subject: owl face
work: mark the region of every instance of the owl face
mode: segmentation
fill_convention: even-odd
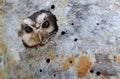
[[[21,29],[18,33],[18,34],[22,39],[24,45],[29,47],[33,47],[38,45],[42,45],[41,46],[46,44],[51,37],[58,31],[58,27],[57,22],[55,15],[54,15],[49,11],[42,10],[34,13],[30,16],[23,20],[22,24],[21,25]]]

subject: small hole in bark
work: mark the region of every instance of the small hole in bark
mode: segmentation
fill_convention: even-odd
[[[56,75],[57,74],[52,75],[55,77]]]
[[[96,24],[99,25],[99,23]]]
[[[102,73],[98,71],[96,73],[97,77],[98,76]]]
[[[51,5],[51,9],[54,9],[55,7],[55,5]]]
[[[75,43],[78,39],[76,38],[74,39]]]
[[[71,23],[71,25],[74,25],[74,23]]]
[[[40,72],[42,72],[42,69],[40,69]]]
[[[49,58],[45,60],[47,61],[45,62],[50,63],[50,59]]]
[[[62,30],[61,35],[64,35],[66,33],[63,31]]]
[[[71,63],[72,63],[72,61],[68,62]]]
[[[91,70],[90,69],[90,73],[93,73],[95,71]]]

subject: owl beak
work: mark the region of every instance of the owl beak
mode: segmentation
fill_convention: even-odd
[[[41,34],[38,34],[39,39],[41,42],[42,38]]]

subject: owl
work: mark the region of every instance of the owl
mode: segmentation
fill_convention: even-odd
[[[18,33],[19,37],[21,37],[23,44],[28,47],[32,47],[40,45],[41,46],[45,45],[49,40],[51,37],[57,33],[58,29],[57,21],[56,16],[49,11],[45,10],[40,10],[40,11],[33,13],[30,17],[29,15],[26,19],[25,18],[21,24],[21,29]]]

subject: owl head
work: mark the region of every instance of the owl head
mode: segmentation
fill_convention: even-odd
[[[32,47],[40,45],[42,46],[46,44],[51,37],[57,33],[58,29],[57,20],[55,16],[56,15],[54,15],[49,11],[44,10],[40,10],[40,11],[34,13],[30,16],[23,20],[23,22],[21,24],[21,29],[18,33],[18,34],[21,38],[24,45],[28,47]]]

